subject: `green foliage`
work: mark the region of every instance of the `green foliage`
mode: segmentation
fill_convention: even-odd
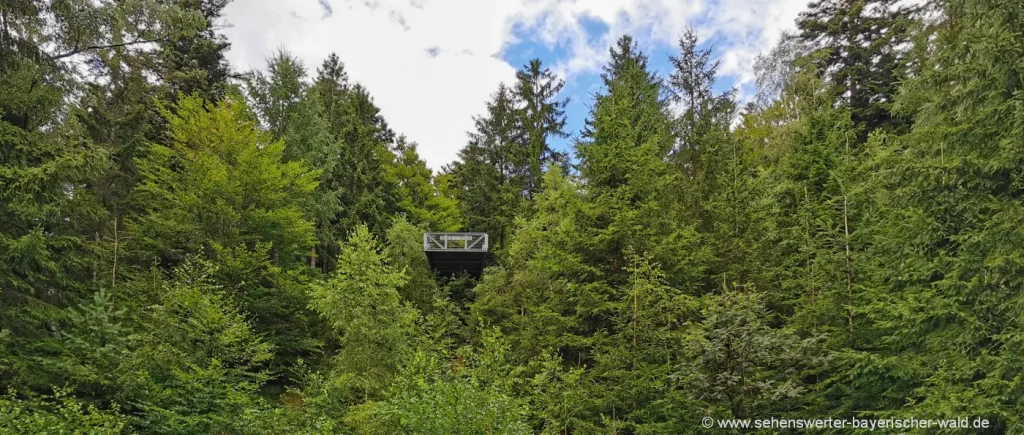
[[[400,199],[399,207],[414,224],[423,225],[434,231],[457,231],[462,226],[462,216],[456,199],[440,185],[444,180],[438,180],[420,157],[415,143],[406,143],[404,136],[399,138],[395,146],[396,160],[393,167],[394,174],[398,182]]]
[[[915,118],[914,129],[906,136],[878,141],[886,175],[880,189],[886,190],[887,215],[883,216],[873,245],[876,262],[887,267],[873,269],[872,303],[862,311],[883,330],[881,350],[856,356],[862,371],[874,369],[899,382],[900,389],[894,392],[915,415],[942,416],[970,413],[990,417],[998,431],[1021,432],[1021,392],[1018,375],[1019,326],[1021,295],[1012,289],[1020,287],[1021,270],[1019,219],[1022,215],[1020,177],[1022,153],[1019,146],[1024,130],[1021,120],[1023,67],[1015,54],[1024,49],[1022,6],[1005,2],[943,2],[943,14],[951,18],[938,27],[921,75],[904,84],[897,104]]]
[[[338,383],[348,389],[352,399],[377,397],[387,384],[408,352],[408,343],[417,312],[403,301],[398,291],[408,280],[404,270],[394,267],[366,226],[359,226],[353,231],[343,247],[339,260],[339,266],[326,282],[313,284],[310,289],[310,307],[321,315],[339,335],[340,349],[334,360],[334,375],[338,377]]]
[[[589,260],[599,265],[606,274],[618,274],[624,266],[627,248],[649,251],[656,234],[664,230],[657,225],[643,223],[650,215],[662,215],[659,209],[663,204],[656,199],[669,180],[668,167],[664,159],[671,147],[670,124],[659,80],[647,70],[647,58],[625,37],[619,40],[618,49],[612,49],[613,65],[606,67],[607,92],[599,96],[593,107],[585,140],[576,145],[580,160],[580,174],[586,181],[586,197],[591,206],[587,208],[584,238],[587,242],[586,250]]]
[[[145,203],[147,212],[132,222],[129,229],[133,236],[134,249],[149,253],[144,259],[156,258],[172,262],[201,248],[246,246],[252,249],[257,242],[270,242],[272,246],[270,254],[278,264],[287,265],[299,262],[312,244],[312,227],[304,218],[300,207],[301,199],[316,187],[316,175],[297,162],[282,162],[283,142],[270,140],[247,121],[246,107],[236,100],[218,103],[207,110],[203,101],[194,97],[187,97],[163,113],[168,122],[171,144],[154,144],[146,159],[139,162],[144,178],[136,193],[138,200]]]
[[[393,383],[388,401],[376,403],[372,402],[355,411],[349,420],[356,425],[358,433],[461,434],[521,434],[530,433],[525,422],[525,409],[498,386],[488,382],[476,373],[489,369],[487,360],[476,356],[470,356],[468,361],[460,356],[453,361],[440,359],[436,356],[417,351]]]
[[[615,425],[624,429],[640,432],[682,430],[679,419],[685,414],[695,414],[687,398],[683,395],[678,373],[673,373],[673,361],[684,361],[685,357],[677,343],[686,342],[684,325],[694,317],[694,302],[690,296],[665,284],[664,273],[645,256],[629,254],[627,271],[630,275],[630,282],[622,288],[615,289],[615,298],[610,303],[611,333],[596,351],[594,371],[598,409],[606,416],[614,415]]]
[[[314,229],[303,210],[317,185],[317,172],[309,170],[299,161],[284,161],[285,144],[257,130],[250,120],[247,109],[236,95],[211,106],[196,97],[186,97],[170,108],[163,110],[168,126],[169,144],[152,144],[145,158],[138,162],[143,178],[132,196],[144,211],[128,220],[126,249],[131,252],[134,264],[144,266],[155,260],[172,268],[187,256],[203,251],[211,254],[220,267],[214,279],[242,303],[242,308],[257,319],[257,327],[288,357],[309,351],[316,341],[300,335],[310,327],[301,270],[314,243]]]
[[[438,286],[423,249],[422,241],[425,229],[414,225],[399,217],[387,232],[387,244],[385,252],[390,262],[399,270],[403,271],[407,281],[397,289],[403,300],[424,313],[430,312],[435,302],[440,296]]]
[[[294,116],[300,103],[304,100],[306,70],[302,62],[286,51],[278,50],[267,61],[267,71],[253,71],[247,74],[245,87],[252,106],[255,111],[266,125],[268,132],[276,138],[283,137],[288,130],[291,123],[302,120]]]
[[[458,186],[457,194],[466,228],[488,233],[492,244],[497,250],[504,246],[515,217],[523,213],[528,205],[523,194],[525,186],[517,143],[521,141],[522,133],[517,121],[514,95],[511,89],[502,84],[487,104],[487,115],[475,118],[475,132],[470,134],[470,143],[458,153],[461,160],[450,169]]]
[[[284,48],[230,86],[225,39],[218,32],[226,0],[16,1],[0,2],[0,389],[0,433],[368,433],[699,433],[703,418],[981,417],[991,420],[990,433],[1022,433],[1022,256],[1024,103],[1024,5],[1006,0],[942,0],[904,9],[892,0],[814,1],[772,51],[755,62],[756,99],[737,111],[748,93],[719,88],[719,63],[691,30],[684,33],[663,77],[627,34],[614,43],[581,138],[575,141],[575,165],[548,140],[566,136],[564,81],[534,59],[492,95],[456,161],[434,174],[414,141],[391,130],[366,88],[350,82],[341,59],[332,53],[313,74]],[[435,278],[422,248],[424,231],[487,231],[493,258],[482,277]]]
[[[18,398],[12,390],[0,399],[0,430],[6,433],[45,434],[123,434],[127,426],[125,417],[119,414],[117,409],[105,411],[81,403],[75,400],[68,389],[55,388],[52,397],[25,399]]]
[[[803,370],[821,364],[813,355],[814,337],[805,341],[789,330],[770,327],[771,319],[764,302],[764,294],[750,288],[732,288],[702,299],[701,319],[688,338],[688,358],[684,359],[686,385],[699,392],[697,396],[703,398],[704,414],[748,418],[760,415],[776,415],[805,406],[807,390],[802,381]]]
[[[134,315],[138,326],[138,344],[118,369],[120,397],[137,407],[133,423],[145,432],[177,433],[205,433],[236,430],[242,412],[260,406],[260,400],[254,393],[271,377],[266,369],[272,358],[272,347],[261,339],[250,323],[211,280],[215,272],[213,264],[200,259],[188,259],[180,266],[170,280],[153,283],[159,287],[159,302]]]
[[[499,264],[487,272],[474,290],[475,300],[471,307],[472,319],[480,321],[485,325],[500,326],[513,350],[514,356],[522,361],[538,356],[546,349],[580,344],[579,331],[574,319],[580,290],[575,286],[575,278],[581,274],[593,273],[583,262],[579,254],[572,249],[580,243],[576,220],[581,212],[581,200],[573,184],[556,168],[546,173],[543,190],[536,200],[537,211],[529,221],[522,221]]]
[[[545,168],[550,163],[567,164],[567,156],[552,149],[548,143],[549,137],[566,137],[564,109],[568,100],[556,100],[557,95],[565,84],[548,69],[544,68],[538,59],[533,59],[516,73],[516,82],[512,87],[501,84],[488,103],[486,116],[475,117],[475,131],[471,132],[469,144],[458,153],[461,160],[448,169],[453,174],[458,187],[457,194],[466,226],[476,231],[487,232],[494,250],[499,252],[506,245],[517,216],[527,216],[531,211],[531,202],[543,187],[542,179]]]
[[[551,149],[547,142],[549,136],[564,138],[566,121],[564,109],[569,100],[559,100],[555,99],[565,85],[564,81],[558,79],[550,69],[543,69],[540,59],[532,59],[517,72],[514,92],[520,106],[518,110],[519,122],[523,130],[524,149],[518,152],[526,155],[526,189],[532,198],[541,189],[544,165],[549,162],[567,164],[567,156]]]
[[[362,223],[373,224],[375,234],[380,234],[388,228],[390,221],[388,216],[396,211],[399,198],[397,182],[388,166],[394,159],[390,149],[394,134],[387,125],[366,89],[357,84],[350,89],[341,105],[342,119],[339,125],[329,118],[332,127],[337,129],[334,137],[346,146],[341,161],[345,163],[336,166],[332,178],[334,185],[343,188],[340,203],[344,212],[337,228],[347,232]],[[336,234],[339,238],[345,232]]]
[[[719,63],[711,60],[711,49],[698,49],[699,41],[693,29],[688,29],[679,42],[680,54],[669,57],[674,67],[668,81],[674,99],[685,108],[682,114],[676,122],[678,130],[678,143],[673,151],[679,167],[685,173],[701,178],[705,188],[713,188],[706,178],[725,171],[715,171],[709,165],[718,164],[715,154],[715,149],[728,140],[728,125],[735,109],[734,89],[715,96],[713,88],[716,82]]]
[[[79,109],[74,93],[80,89],[69,71],[59,61],[74,52],[91,53],[95,51],[87,48],[124,35],[145,39],[153,35],[141,26],[119,29],[116,36],[101,28],[100,21],[128,18],[146,22],[171,12],[152,2],[139,2],[145,5],[48,3],[19,1],[0,4],[3,25],[0,29],[0,328],[9,332],[5,358],[10,362],[0,382],[22,388],[48,385],[53,380],[38,379],[42,373],[31,369],[32,357],[52,353],[63,315],[62,308],[75,304],[79,298],[89,293],[86,284],[91,274],[96,252],[84,235],[108,214],[89,185],[103,178],[110,167],[106,150],[89,140],[81,123],[69,113]]]
[[[565,362],[550,352],[546,352],[530,362],[531,366],[535,373],[528,381],[530,408],[535,421],[534,427],[540,427],[540,433],[547,434],[587,432],[597,432],[601,429],[594,424],[591,411],[594,407],[594,393],[587,382],[588,373],[585,367],[575,366],[566,367]]]
[[[819,0],[808,4],[808,10],[802,13],[797,21],[800,39],[815,52],[811,58],[817,71],[827,78],[831,98],[849,109],[860,142],[864,142],[870,132],[882,127],[890,128],[899,127],[903,120],[893,117],[891,106],[899,84],[910,71],[906,50],[910,33],[915,27],[914,17],[917,7],[909,7],[894,0]]]
[[[230,68],[223,53],[231,46],[223,34],[218,33],[220,26],[219,19],[230,0],[174,0],[167,3],[176,9],[190,14],[191,23],[195,32],[188,34],[171,34],[159,39],[158,66],[157,71],[165,89],[165,101],[176,101],[179,95],[197,95],[207,101],[218,101],[227,95]]]
[[[124,357],[128,354],[133,345],[134,338],[125,324],[125,309],[119,309],[110,292],[102,288],[89,301],[69,310],[70,327],[63,334],[64,348],[62,358],[57,361],[57,366],[50,369],[66,380],[77,384],[77,390],[90,393],[102,397],[116,391],[118,381],[116,370]]]

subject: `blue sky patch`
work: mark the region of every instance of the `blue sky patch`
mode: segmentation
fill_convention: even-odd
[[[568,80],[560,96],[570,100],[566,108],[568,138],[552,138],[552,147],[561,151],[571,151],[574,141],[580,136],[593,101],[593,94],[601,90],[600,70],[576,74]],[[504,50],[500,58],[518,69],[534,58],[539,58],[545,66],[550,68],[569,59],[570,54],[565,46],[555,44],[547,47],[531,29],[520,26],[513,29],[517,42]],[[666,79],[672,71],[672,66],[668,56],[678,53],[677,41],[671,44],[661,43],[640,43],[640,48],[647,55],[650,69]],[[601,20],[585,16],[577,20],[577,24],[586,31],[589,44],[597,44],[610,30],[608,24]],[[701,48],[712,48],[712,58],[718,58],[729,48],[727,43],[716,34],[709,40],[702,43]],[[739,79],[721,75],[714,88],[716,92],[723,92],[739,84]],[[754,90],[748,85],[745,90],[749,93]],[[606,52],[611,47],[603,47]]]

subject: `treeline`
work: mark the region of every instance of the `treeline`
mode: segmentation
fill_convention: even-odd
[[[567,136],[561,80],[535,59],[493,94],[455,162],[432,174],[410,140],[389,128],[367,89],[349,79],[340,56],[332,55],[312,70],[284,50],[270,56],[264,69],[234,74],[223,56],[229,45],[216,27],[227,0],[83,2],[16,0],[0,3],[0,387],[0,433],[703,433],[702,418],[987,418],[991,433],[1024,433],[1024,77],[1024,3],[1008,0],[943,0],[903,7],[893,0],[818,0],[799,16],[796,31],[756,61],[757,95],[743,106],[735,90],[716,92],[718,62],[692,31],[681,36],[667,76],[656,75],[631,37],[623,35],[613,47],[584,129],[569,155],[550,148],[551,138]],[[461,230],[490,233],[495,260],[481,278],[435,278],[422,251],[422,232]]]

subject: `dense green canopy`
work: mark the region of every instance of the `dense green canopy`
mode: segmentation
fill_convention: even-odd
[[[847,418],[988,419],[988,433],[1024,433],[1024,61],[1024,2],[1006,0],[937,0],[916,8],[891,0],[821,0],[810,3],[791,34],[756,61],[757,96],[747,103],[736,90],[717,91],[719,64],[694,31],[684,32],[663,76],[628,34],[614,42],[583,132],[568,150],[555,149],[552,139],[567,137],[563,80],[535,59],[493,93],[456,160],[435,174],[420,156],[416,141],[391,129],[367,88],[349,79],[341,56],[331,55],[314,69],[283,49],[269,56],[265,68],[234,75],[223,54],[229,45],[217,29],[226,0],[12,1],[0,2],[0,433],[360,434],[705,433],[702,418]],[[488,232],[494,257],[480,278],[435,276],[421,247],[424,231]],[[92,74],[76,73],[86,61]]]

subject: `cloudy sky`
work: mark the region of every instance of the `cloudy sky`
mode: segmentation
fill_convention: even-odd
[[[536,56],[568,82],[561,96],[571,99],[567,111],[570,133],[577,133],[582,127],[593,92],[598,90],[600,68],[607,60],[609,47],[621,34],[631,33],[649,56],[652,68],[668,72],[668,56],[676,51],[678,38],[687,26],[693,27],[722,63],[720,88],[739,87],[741,96],[750,94],[754,56],[771,48],[783,30],[789,29],[808,0],[234,0],[226,9],[227,35],[233,46],[227,56],[236,69],[264,68],[266,57],[283,47],[304,61],[311,75],[326,55],[335,51],[345,64],[351,78],[367,87],[392,128],[419,144],[421,155],[434,170],[454,160],[472,126],[472,116],[483,113],[485,101],[501,82],[512,83],[516,69]],[[558,141],[555,148],[567,149],[571,139]]]

